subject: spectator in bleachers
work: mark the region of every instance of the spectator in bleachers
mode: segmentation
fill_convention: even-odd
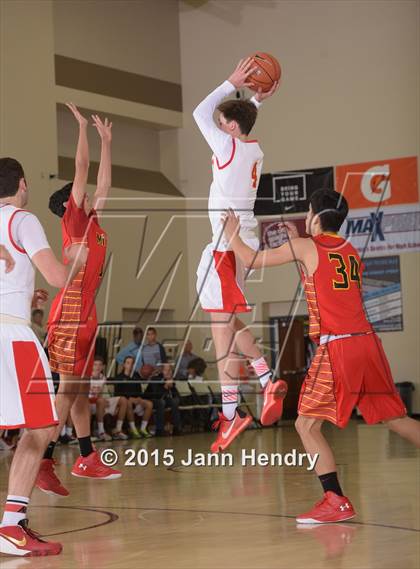
[[[96,418],[98,427],[98,438],[103,441],[116,440],[127,440],[128,436],[122,432],[123,423],[127,413],[128,401],[125,397],[112,396],[104,371],[104,362],[103,358],[99,356],[95,356],[90,384],[89,400],[91,404],[91,411],[92,415],[96,414]],[[116,428],[114,429],[111,437],[105,432],[104,423],[104,415],[109,414],[116,417]]]
[[[32,309],[31,318],[31,327],[33,331],[37,337],[42,346],[45,340],[46,335],[46,331],[45,327],[43,323],[44,315],[44,311],[38,308]]]
[[[180,397],[176,388],[171,365],[165,362],[162,367],[162,373],[158,375],[153,376],[153,367],[150,365],[144,365],[140,372],[141,377],[146,377],[151,378],[145,391],[144,397],[152,400],[156,414],[156,436],[165,436],[165,409],[170,408],[173,427],[172,435],[177,435],[181,434],[181,418],[179,409]]]
[[[165,350],[162,344],[157,341],[157,330],[153,327],[148,327],[146,335],[146,341],[141,350],[141,365],[149,365],[153,367],[155,371],[161,371],[161,365],[167,362],[167,358]]]
[[[202,358],[198,358],[198,357],[190,361],[187,371],[187,375],[188,381],[197,382],[203,382],[203,376],[207,366],[206,362]]]
[[[189,339],[185,344],[184,351],[178,359],[176,366],[177,371],[176,374],[176,379],[185,380],[188,378],[188,369],[189,365],[192,360],[197,359],[197,357],[192,351],[193,347],[192,343]]]
[[[153,405],[152,401],[144,399],[142,396],[141,376],[134,370],[134,357],[128,356],[124,359],[122,372],[115,377],[114,394],[128,399],[127,418],[131,436],[136,439],[141,438],[149,438],[152,436],[147,429],[148,423],[153,411]],[[135,423],[134,413],[142,417],[140,429],[138,431]]]
[[[126,345],[117,353],[116,357],[116,361],[118,365],[122,365],[126,357],[129,356],[133,357],[136,362],[136,367],[138,367],[138,363],[141,355],[140,350],[144,335],[142,328],[136,326],[133,331],[133,341]]]

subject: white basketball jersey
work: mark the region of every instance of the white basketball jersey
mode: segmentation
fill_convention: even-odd
[[[229,160],[221,165],[214,154],[212,160],[213,181],[211,185],[208,205],[209,209],[209,216],[212,227],[214,246],[219,250],[226,250],[227,242],[221,234],[223,227],[221,220],[222,213],[229,208],[233,209],[240,219],[241,227],[241,236],[246,237],[252,235],[257,224],[253,211],[262,167],[264,154],[256,140],[244,141],[237,138],[232,138],[232,152]]]
[[[10,273],[5,273],[5,263],[0,261],[0,314],[4,314],[24,319],[30,323],[32,298],[34,293],[35,275],[35,270],[27,253],[16,244],[14,242],[12,238],[11,224],[13,220],[15,213],[21,210],[11,205],[0,206],[0,243],[5,246],[15,261],[15,267]]]

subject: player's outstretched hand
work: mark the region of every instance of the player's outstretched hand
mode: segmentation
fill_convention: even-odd
[[[15,266],[15,262],[13,258],[6,247],[4,245],[0,245],[0,260],[5,261],[5,273],[9,273],[13,270]]]
[[[82,115],[74,103],[70,102],[71,103],[66,103],[66,105],[70,110],[73,114],[79,124],[80,127],[87,127],[88,123],[87,119]]]
[[[33,296],[32,303],[32,308],[39,308],[44,304],[46,303],[49,297],[49,294],[47,290],[43,289],[36,289]]]
[[[235,69],[228,79],[229,82],[237,89],[238,89],[244,86],[250,86],[251,84],[248,80],[247,82],[248,77],[258,69],[254,64],[252,57],[248,57],[240,61]]]
[[[232,238],[238,234],[240,229],[240,221],[238,217],[237,217],[232,209],[228,209],[221,217],[224,228],[224,232],[227,239],[230,242]]]
[[[295,239],[299,237],[299,233],[296,224],[291,222],[284,222],[283,225],[287,232],[289,239]]]
[[[280,81],[275,81],[273,84],[272,88],[267,92],[263,92],[261,87],[259,88],[257,93],[254,95],[255,99],[259,102],[261,102],[265,100],[275,94],[276,90],[277,91],[280,84]]]
[[[111,142],[112,138],[112,123],[106,117],[103,123],[98,115],[92,115],[93,125],[97,130],[100,137],[103,141]]]

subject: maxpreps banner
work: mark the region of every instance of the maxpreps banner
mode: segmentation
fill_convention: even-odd
[[[385,208],[350,210],[349,214],[340,231],[341,235],[350,241],[362,257],[379,256],[416,251],[420,251],[420,204],[410,204]]]
[[[420,211],[416,157],[394,159],[341,166],[336,166],[336,190],[344,194],[349,204],[350,211],[340,233],[351,241],[363,256],[379,256],[420,250]]]

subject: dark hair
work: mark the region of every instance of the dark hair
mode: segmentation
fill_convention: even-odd
[[[152,327],[148,327],[147,332],[151,331],[155,333],[156,335],[157,333],[157,332],[156,328]]]
[[[100,355],[95,355],[94,357],[94,361],[99,361],[103,364],[105,364],[105,362],[104,358]]]
[[[128,359],[132,359],[134,363],[135,358],[133,356],[129,355],[128,355],[124,358],[123,363],[124,365]]]
[[[217,108],[223,114],[227,121],[235,120],[237,122],[242,134],[248,135],[255,123],[258,112],[256,106],[251,102],[247,100],[229,100],[220,104]]]
[[[73,183],[71,182],[55,192],[50,196],[49,203],[49,208],[51,212],[60,217],[63,217],[66,210],[65,206],[63,204],[69,200],[72,189]]]
[[[206,370],[207,366],[206,362],[201,358],[196,358],[192,360],[191,360],[188,365],[188,369],[193,369],[195,370],[197,374],[201,376],[204,372]]]
[[[24,171],[22,165],[17,160],[7,157],[5,158],[0,158],[0,198],[3,198],[15,196],[18,191],[20,179],[24,178]]]
[[[133,329],[133,336],[142,335],[143,335],[143,329],[137,326]]]
[[[319,189],[312,193],[309,200],[313,213],[319,215],[321,226],[323,231],[328,231],[335,232],[339,230],[348,214],[348,204],[343,195],[335,191],[328,189]]]
[[[32,317],[36,317],[34,316],[39,315],[43,316],[44,315],[44,311],[41,309],[33,309],[32,312]]]

